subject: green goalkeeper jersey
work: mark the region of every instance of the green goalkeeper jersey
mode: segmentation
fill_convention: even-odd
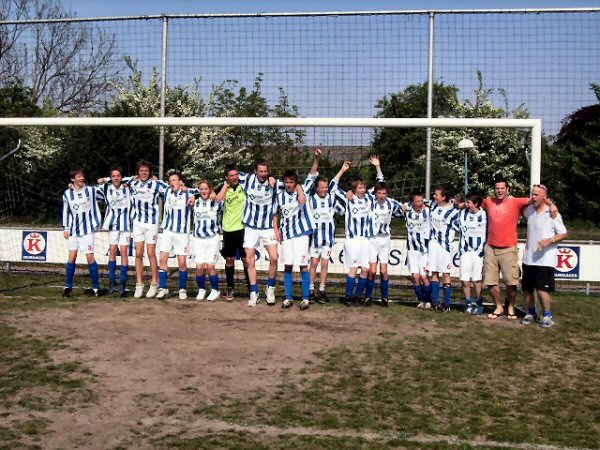
[[[245,202],[245,190],[238,184],[237,188],[229,187],[227,190],[224,205],[223,219],[222,223],[223,227],[223,231],[230,232],[243,229],[242,218]]]

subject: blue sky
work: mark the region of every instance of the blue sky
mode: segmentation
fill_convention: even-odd
[[[382,0],[361,1],[351,0],[333,0],[329,1],[317,0],[289,0],[285,1],[263,0],[222,0],[218,1],[178,0],[165,1],[152,0],[63,0],[63,5],[81,17],[174,13],[172,14],[195,13],[240,13],[318,11],[386,10],[441,9],[522,8],[581,7],[600,7],[600,0],[556,0],[552,1],[544,0],[500,0],[496,1],[466,0],[457,1],[453,0],[406,0],[402,1]]]

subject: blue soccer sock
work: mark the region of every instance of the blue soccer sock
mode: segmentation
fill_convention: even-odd
[[[365,290],[367,283],[367,278],[365,278],[359,277],[359,278],[356,291],[356,296],[360,298],[363,294]]]
[[[301,272],[302,286],[302,293],[303,291],[302,298],[303,300],[311,298],[310,297],[310,274],[308,270]]]
[[[483,297],[479,297],[476,302],[477,306],[479,307],[483,307],[483,301],[484,301]]]
[[[259,290],[258,289],[258,285],[256,284],[251,284],[250,287],[250,292],[254,292],[258,294]]]
[[[196,281],[199,289],[206,289],[206,276],[204,275],[196,275]]]
[[[439,281],[433,281],[430,283],[432,299],[432,303],[434,306],[439,305],[440,301],[440,285]]]
[[[381,282],[381,287],[380,285],[381,295],[383,299],[388,299],[389,297],[389,278],[388,278],[383,279],[382,277]]]
[[[471,298],[465,298],[465,302],[466,306],[470,306],[472,303],[473,299]]]
[[[427,284],[429,285],[423,285],[422,290],[423,288],[423,297],[425,302],[431,302],[432,293],[432,289],[431,284]]]
[[[284,281],[285,293],[286,299],[293,299],[293,275],[291,271],[286,270],[284,274]]]
[[[414,290],[416,294],[417,298],[420,302],[423,302],[424,300],[424,290],[422,285],[418,284],[416,285],[414,285]]]
[[[116,261],[109,261],[108,264],[109,280],[112,285],[116,284]]]
[[[120,274],[119,281],[121,286],[124,287],[125,287],[127,281],[128,273],[128,266],[126,265],[122,265],[120,268]]]
[[[548,310],[543,312],[543,317],[553,317],[552,312],[551,310]]]
[[[444,299],[444,303],[445,307],[449,307],[451,303],[452,292],[450,284],[445,284],[443,285]]]
[[[346,284],[346,295],[347,297],[351,297],[353,294],[356,281],[355,277],[347,277]]]
[[[372,298],[375,284],[375,279],[370,279],[370,277],[367,281],[366,286],[366,298]]]
[[[99,289],[99,270],[97,262],[94,261],[94,262],[88,265],[89,269],[89,273],[92,284],[92,288],[95,289]]]
[[[180,270],[179,273],[179,289],[182,290],[182,289],[185,290],[187,286],[187,282],[188,274],[187,270],[184,271]]]
[[[165,270],[159,270],[159,287],[165,289],[168,287],[167,282],[167,271]]]
[[[536,307],[534,306],[532,307],[528,307],[528,313],[534,316],[537,316],[536,309]]]
[[[217,275],[209,275],[209,279],[212,292],[213,291],[218,291],[219,289],[219,276]]]
[[[276,285],[276,278],[271,278],[269,277],[267,281],[267,286],[271,287],[275,287]]]
[[[71,289],[73,288],[76,265],[75,263],[67,263],[66,266],[66,287]]]

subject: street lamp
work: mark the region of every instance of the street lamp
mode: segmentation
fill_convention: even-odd
[[[465,171],[465,200],[468,193],[468,155],[469,151],[475,148],[474,143],[469,139],[464,138],[458,144],[459,149],[464,151]]]

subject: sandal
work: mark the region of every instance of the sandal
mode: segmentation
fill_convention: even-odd
[[[517,320],[517,315],[514,313],[510,313],[508,314],[507,315],[507,319],[510,320]]]
[[[504,315],[504,311],[502,311],[499,313],[495,312],[491,312],[493,313],[488,314],[487,318],[491,320],[494,320]]]

